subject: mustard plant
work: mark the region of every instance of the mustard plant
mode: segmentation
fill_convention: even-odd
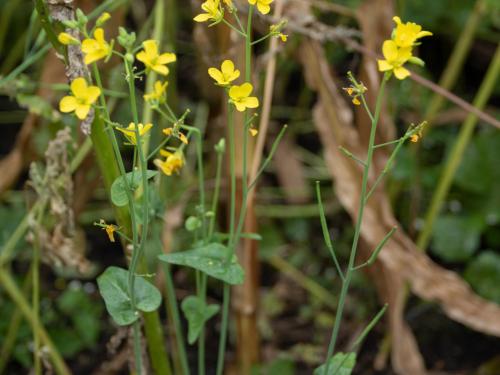
[[[350,373],[355,364],[356,356],[354,351],[385,312],[388,304],[384,305],[351,346],[349,353],[338,352],[334,355],[347,295],[354,273],[359,270],[374,263],[378,255],[394,233],[397,228],[392,228],[375,248],[367,261],[355,266],[356,257],[365,207],[370,197],[389,170],[402,146],[406,141],[417,142],[421,136],[425,121],[418,125],[411,125],[402,137],[396,140],[381,144],[375,144],[375,137],[381,109],[385,86],[393,75],[399,80],[405,80],[411,73],[405,66],[406,62],[423,66],[424,62],[413,54],[413,49],[419,39],[433,34],[427,31],[423,31],[421,26],[411,22],[404,23],[396,15],[393,19],[396,25],[391,38],[383,42],[382,51],[384,58],[377,61],[379,71],[384,73],[381,82],[377,95],[375,109],[371,110],[366,101],[365,96],[367,89],[362,82],[358,82],[352,73],[348,72],[348,78],[352,85],[343,89],[351,98],[354,105],[363,105],[371,121],[370,133],[366,156],[364,160],[342,147],[340,151],[346,156],[354,160],[362,166],[363,170],[357,218],[347,268],[343,271],[336,256],[328,230],[318,182],[316,188],[321,222],[325,243],[332,257],[342,284],[333,328],[325,362],[315,370],[315,374],[320,375],[339,374],[343,368]],[[375,149],[395,145],[382,171],[372,184],[368,185],[373,156]]]

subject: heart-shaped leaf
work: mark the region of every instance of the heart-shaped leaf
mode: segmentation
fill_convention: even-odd
[[[206,302],[197,296],[188,296],[182,301],[181,307],[188,322],[188,340],[189,344],[195,343],[206,321],[207,321],[217,314],[219,310],[219,306],[215,304],[207,305]]]
[[[313,374],[316,375],[351,375],[352,372],[356,363],[356,353],[353,352],[345,354],[341,352],[339,352],[330,359],[328,368],[328,372],[325,374],[325,364],[322,365],[315,369]]]
[[[243,283],[244,279],[244,272],[237,260],[235,255],[230,255],[230,250],[225,246],[219,243],[210,243],[210,244],[190,250],[167,254],[158,255],[160,260],[168,263],[186,266],[193,268],[205,273],[210,276],[232,285],[238,285]]]
[[[108,312],[117,324],[122,326],[129,325],[136,321],[139,316],[138,311],[133,308],[128,288],[128,271],[118,267],[108,267],[97,279],[99,290],[104,300]],[[140,276],[136,276],[134,286],[136,306],[137,309],[146,312],[150,312],[155,310],[161,305],[161,295],[156,287]]]
[[[116,178],[111,187],[111,199],[113,203],[117,206],[125,206],[128,204],[128,200],[125,181],[127,181],[128,185],[132,193],[139,186],[142,180],[142,173],[139,171],[133,171],[135,172],[130,172],[125,175],[125,179],[122,175]],[[153,170],[147,170],[147,179],[154,177],[158,172]]]

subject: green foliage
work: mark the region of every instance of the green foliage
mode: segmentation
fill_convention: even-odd
[[[111,187],[111,199],[114,204],[119,207],[128,205],[128,201],[125,181],[127,181],[132,193],[140,186],[141,182],[142,174],[137,171],[126,173],[125,178],[121,176],[117,178],[113,183]],[[153,177],[159,173],[153,170],[147,170],[147,178],[149,179]]]
[[[433,231],[434,235],[432,245],[432,252],[444,260],[452,262],[468,260],[478,248],[483,224],[482,220],[475,216],[443,215],[437,218]]]
[[[492,251],[486,251],[470,262],[465,272],[465,278],[480,295],[495,302],[500,304],[500,290],[498,286],[500,285],[500,255]]]
[[[356,353],[349,353],[345,354],[341,352],[339,352],[330,359],[330,364],[328,368],[328,372],[326,375],[351,375],[353,369],[356,363]],[[315,369],[314,375],[325,375],[324,372],[325,364],[324,364]]]
[[[215,304],[207,305],[206,302],[197,296],[188,296],[182,301],[181,307],[188,322],[188,340],[189,344],[195,343],[198,338],[205,323],[207,321],[217,314],[219,310],[219,306]]]
[[[232,285],[238,285],[243,283],[244,277],[244,270],[238,262],[236,256],[230,253],[230,249],[219,243],[210,243],[210,244],[185,251],[168,254],[159,255],[159,260],[172,264],[181,265],[193,268],[205,273],[212,277]]]
[[[108,267],[97,279],[100,292],[105,302],[107,310],[117,324],[122,326],[134,323],[139,317],[138,311],[133,307],[128,288],[128,271],[118,267]],[[161,303],[161,295],[157,288],[140,276],[136,276],[134,287],[136,307],[139,310],[145,312],[151,312],[157,309]]]

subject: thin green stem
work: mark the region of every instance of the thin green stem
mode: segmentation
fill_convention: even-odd
[[[139,243],[138,247],[134,247],[129,268],[129,272],[128,283],[132,306],[135,307],[135,282],[138,263],[142,256],[143,250],[147,239],[149,226],[149,192],[147,178],[147,163],[143,148],[142,137],[139,130],[139,123],[135,91],[135,79],[131,64],[128,60],[124,60],[130,96],[132,115],[135,125],[135,131],[137,147],[137,151],[139,156],[140,168],[142,180],[142,202],[143,206],[141,239]],[[134,343],[137,374],[141,374],[142,368],[137,363],[138,359],[141,355],[140,348],[140,325],[137,329],[134,325]],[[139,351],[136,350],[139,345]]]
[[[377,259],[378,255],[383,248],[387,242],[392,236],[397,229],[395,225],[386,235],[377,246],[367,261],[359,265],[354,267],[353,270],[358,270],[366,266],[372,265],[375,261]]]
[[[234,31],[238,33],[239,34],[244,37],[246,36],[244,32],[241,30],[239,30],[233,25],[224,18],[222,18],[223,23],[224,23]]]
[[[32,279],[32,303],[33,315],[36,327],[40,325],[40,241],[39,232],[42,219],[44,215],[47,202],[44,200],[41,208],[37,213],[34,219],[35,224],[33,229],[34,233],[32,270],[33,274]],[[33,353],[34,365],[34,369],[35,375],[42,375],[41,350],[41,342],[39,330],[33,329],[34,343]]]
[[[378,122],[385,85],[388,78],[387,73],[383,79],[377,97],[375,113],[371,126],[366,163],[363,172],[362,183],[359,201],[358,213],[354,236],[351,249],[348,266],[342,286],[334,325],[327,353],[323,375],[329,374],[330,359],[334,352],[337,339],[344,309],[345,301],[353,274],[353,269],[357,251],[365,205],[365,197],[367,189],[368,177],[372,161],[376,131]]]
[[[224,360],[226,344],[228,325],[229,312],[230,292],[230,285],[227,283],[223,283],[223,304],[221,322],[221,332],[219,342],[218,354],[217,361],[216,375],[222,375],[224,367]]]
[[[211,209],[212,215],[210,219],[209,225],[208,238],[212,238],[214,231],[216,217],[217,211],[217,205],[219,197],[220,191],[221,178],[222,170],[223,152],[217,152],[217,164],[216,169],[215,186],[212,200],[212,204]]]
[[[185,342],[183,334],[178,305],[173,281],[172,279],[171,268],[168,263],[164,263],[163,267],[165,276],[166,289],[168,309],[171,315],[172,319],[175,329],[174,333],[177,347],[177,352],[180,358],[180,362],[182,370],[183,375],[189,375],[190,372],[189,369],[186,351],[185,346]]]

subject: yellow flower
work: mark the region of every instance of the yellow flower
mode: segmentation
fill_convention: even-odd
[[[258,134],[258,130],[254,128],[249,128],[249,131],[252,136],[253,137],[254,137]]]
[[[412,47],[418,39],[426,36],[430,36],[433,34],[428,31],[422,31],[422,27],[415,23],[411,22],[403,23],[399,17],[396,16],[392,18],[397,25],[392,38],[398,47],[403,48]]]
[[[385,60],[378,60],[378,67],[379,71],[384,72],[389,71],[393,71],[395,76],[400,80],[404,79],[410,75],[410,72],[402,66],[412,57],[411,51],[411,47],[399,48],[396,43],[392,40],[386,40],[383,44],[382,50]]]
[[[257,5],[257,9],[264,15],[269,13],[270,11],[270,4],[275,0],[248,0],[248,2],[252,5]]]
[[[119,229],[116,225],[108,224],[102,219],[101,219],[99,223],[99,227],[100,225],[102,229],[105,230],[107,234],[110,241],[111,242],[115,242],[114,232],[118,230]]]
[[[68,33],[64,32],[60,32],[58,36],[58,40],[61,44],[66,45],[76,45],[80,44],[80,41]]]
[[[97,28],[94,32],[94,39],[90,38],[84,39],[82,43],[82,51],[85,55],[84,61],[87,65],[106,57],[110,55],[111,51],[111,46],[105,41],[104,36],[104,30],[101,28]]]
[[[167,158],[165,160],[155,159],[154,163],[162,172],[168,176],[171,176],[174,172],[178,172],[182,168],[184,164],[184,159],[183,155],[181,151],[177,151],[173,153],[165,150],[160,150],[160,155]]]
[[[186,136],[181,132],[171,127],[169,128],[167,128],[163,129],[163,133],[167,136],[172,136],[172,135],[180,140],[182,143],[187,144],[188,144],[188,140]]]
[[[143,42],[143,50],[139,52],[136,56],[139,61],[143,62],[146,67],[147,71],[153,70],[159,74],[167,76],[170,69],[165,65],[176,61],[176,55],[173,53],[167,53],[159,54],[158,51],[157,41],[153,40],[147,40]]]
[[[159,101],[157,102],[162,103],[165,101],[166,89],[168,85],[168,82],[161,83],[161,81],[157,81],[154,83],[154,87],[152,92],[143,95],[144,100],[149,101]]]
[[[287,22],[282,22],[279,24],[274,24],[270,26],[270,32],[272,36],[280,37],[279,38],[283,41],[281,42],[286,42],[288,37],[288,35],[281,32],[281,30],[286,23]]]
[[[240,75],[240,71],[235,68],[234,63],[230,60],[224,60],[221,66],[221,70],[212,67],[208,69],[208,74],[216,81],[218,85],[225,86],[229,85],[233,80],[237,79]]]
[[[90,110],[92,104],[96,101],[102,91],[96,86],[88,86],[86,81],[82,76],[72,81],[70,87],[73,94],[62,98],[59,104],[59,108],[61,112],[68,113],[74,111],[76,115],[80,120],[84,120],[87,116]]]
[[[417,143],[419,141],[420,137],[418,134],[414,134],[410,136],[410,141],[414,143]]]
[[[117,130],[121,131],[124,134],[131,144],[135,145],[137,144],[136,131],[136,124],[131,122],[127,128],[121,128],[117,127]],[[152,124],[148,122],[145,126],[141,123],[139,123],[138,126],[139,133],[141,137],[145,135],[152,128]]]
[[[350,86],[346,88],[342,88],[348,95],[352,97],[352,103],[355,105],[360,105],[361,103],[358,97],[362,95],[363,93],[367,91],[367,88],[362,83],[358,84],[357,83],[353,86]]]
[[[239,86],[237,85],[232,86],[229,90],[229,94],[230,100],[236,107],[238,111],[242,112],[246,110],[246,108],[256,108],[260,105],[257,97],[250,96],[253,89],[253,86],[249,83],[245,83]]]
[[[197,22],[205,22],[211,20],[217,23],[221,21],[223,17],[223,14],[219,6],[220,4],[220,0],[206,0],[201,6],[202,10],[206,12],[199,14],[192,19]]]

